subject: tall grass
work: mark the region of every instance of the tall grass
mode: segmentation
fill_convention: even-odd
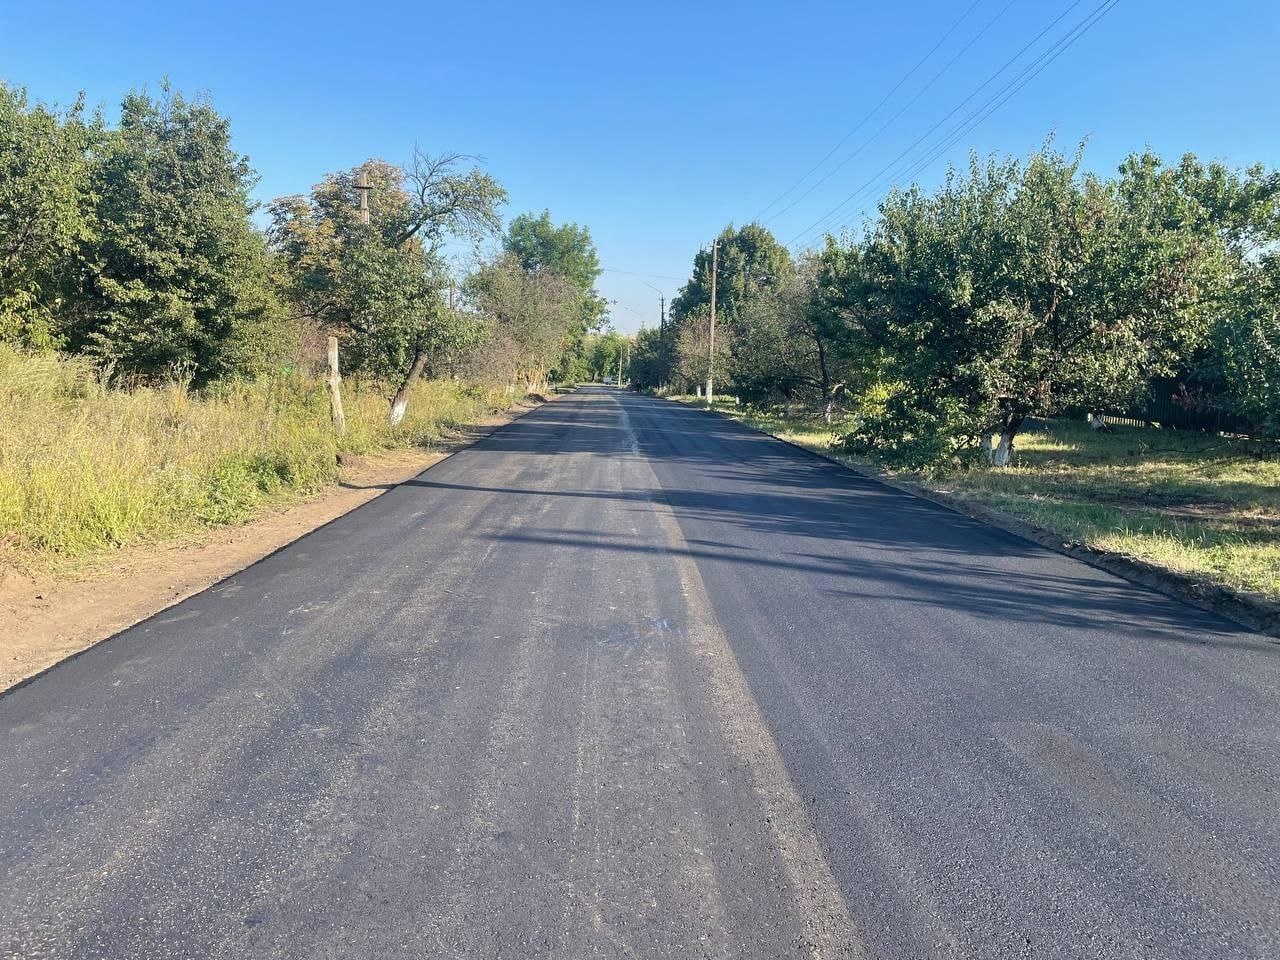
[[[0,346],[0,559],[23,565],[81,558],[124,545],[179,537],[204,527],[243,522],[266,507],[315,492],[336,480],[338,451],[366,454],[388,449],[430,445],[452,426],[475,420],[508,404],[510,397],[450,382],[423,382],[415,386],[407,417],[394,429],[387,424],[387,401],[373,389],[346,388],[347,435],[340,445],[331,428],[325,386],[320,378],[298,374],[255,383],[234,383],[195,393],[183,381],[133,389],[117,389],[84,360],[50,355],[28,355]]]

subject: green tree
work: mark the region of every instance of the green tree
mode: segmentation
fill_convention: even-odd
[[[573,223],[555,224],[545,209],[540,215],[524,214],[511,220],[503,240],[503,248],[528,272],[548,271],[562,278],[578,293],[578,307],[576,321],[566,340],[565,355],[559,360],[560,372],[566,379],[572,379],[572,371],[585,369],[587,364],[582,352],[585,338],[590,333],[599,329],[607,315],[607,302],[598,292],[595,286],[601,273],[598,252],[587,228]]]
[[[1014,160],[972,162],[967,175],[952,172],[943,187],[930,196],[915,188],[888,196],[862,253],[862,288],[850,293],[864,302],[865,328],[890,357],[889,374],[896,386],[883,415],[850,438],[896,456],[930,460],[980,446],[997,466],[1009,463],[1016,435],[1028,416],[1117,402],[1138,392],[1154,374],[1167,373],[1203,338],[1205,293],[1212,288],[1219,248],[1210,232],[1199,228],[1185,215],[1186,196],[1175,179],[1149,155],[1130,158],[1114,183],[1079,173],[1079,157],[1068,159],[1046,147],[1023,165]]]
[[[441,366],[460,356],[482,333],[477,319],[448,308],[442,293],[449,280],[439,252],[447,238],[459,236],[477,239],[498,229],[498,208],[506,193],[490,176],[477,169],[459,174],[460,155],[432,156],[417,152],[408,170],[374,159],[358,168],[331,175],[307,197],[284,197],[271,204],[269,240],[283,267],[288,298],[297,317],[343,340],[347,367],[387,384],[393,424],[404,416],[410,387],[433,362]],[[363,174],[369,186],[369,224],[364,223],[359,212],[358,183]]]
[[[253,173],[246,158],[232,150],[229,123],[205,100],[188,100],[165,87],[159,100],[137,91],[123,99],[119,127],[105,136],[91,166],[93,235],[81,234],[78,303],[64,329],[68,347],[90,353],[124,371],[150,377],[176,366],[188,367],[197,382],[257,369],[273,360],[283,317],[271,287],[263,240],[251,225]]]
[[[522,384],[526,390],[540,389],[548,382],[551,371],[561,360],[580,320],[580,292],[571,282],[553,271],[527,269],[513,254],[504,254],[484,265],[468,278],[463,288],[465,298],[487,325],[482,363],[491,376],[499,370],[510,384]]]
[[[718,237],[717,272],[717,321],[732,326],[742,306],[758,295],[784,285],[794,273],[794,266],[789,253],[764,226],[753,223],[737,229],[729,224]],[[696,254],[691,278],[672,300],[670,315],[676,323],[710,308],[712,250],[704,249]]]
[[[82,101],[63,112],[42,105],[30,106],[24,90],[0,82],[0,340],[35,348],[49,348],[62,345],[61,323],[72,305],[68,303],[68,280],[73,271],[75,252],[91,240],[89,165],[90,151],[103,132],[100,118],[84,119]]]

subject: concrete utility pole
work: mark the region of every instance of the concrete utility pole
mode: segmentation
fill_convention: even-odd
[[[339,365],[339,344],[336,336],[328,336],[327,341],[327,359],[328,373],[327,382],[331,403],[331,414],[336,433],[341,436],[346,434],[346,424],[341,392],[341,379]]]
[[[713,244],[710,310],[710,325],[708,359],[708,366],[705,395],[708,407],[712,407],[713,397],[713,377],[715,342],[716,314],[716,287],[718,259],[718,239]]]
[[[362,170],[359,175],[356,187],[359,194],[359,209],[361,222],[366,225],[370,223],[370,211],[368,201],[368,195],[372,188],[368,181],[368,177],[366,172]]]

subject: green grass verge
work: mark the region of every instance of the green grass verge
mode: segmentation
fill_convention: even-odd
[[[181,383],[127,390],[111,387],[84,361],[51,355],[28,355],[0,348],[0,561],[23,567],[59,567],[132,544],[174,539],[212,526],[241,523],[271,507],[302,499],[337,480],[337,453],[371,454],[397,448],[428,447],[452,427],[470,422],[509,405],[511,396],[451,382],[417,383],[404,421],[394,428],[387,424],[388,403],[377,391],[349,382],[343,390],[349,433],[339,441],[331,429],[326,388],[319,377],[298,375],[254,383],[235,383],[194,394]]]
[[[1207,434],[1149,428],[1123,427],[1111,435],[1095,433],[1082,424],[1054,421],[1045,429],[1029,430],[1017,439],[1015,465],[1005,469],[980,468],[938,475],[899,471],[890,474],[948,495],[1010,514],[1061,535],[1067,541],[1136,558],[1226,587],[1280,600],[1280,457],[1274,447]],[[731,401],[717,401],[716,409],[766,432],[853,464],[864,463],[832,449],[842,424],[824,425],[819,418],[739,407]]]

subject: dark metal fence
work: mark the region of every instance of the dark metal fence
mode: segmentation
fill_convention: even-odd
[[[1141,426],[1152,424],[1179,429],[1252,435],[1256,425],[1244,418],[1222,410],[1203,400],[1207,390],[1190,379],[1160,379],[1153,381],[1145,399],[1126,408],[1106,410],[1100,413],[1103,420],[1109,423]]]

